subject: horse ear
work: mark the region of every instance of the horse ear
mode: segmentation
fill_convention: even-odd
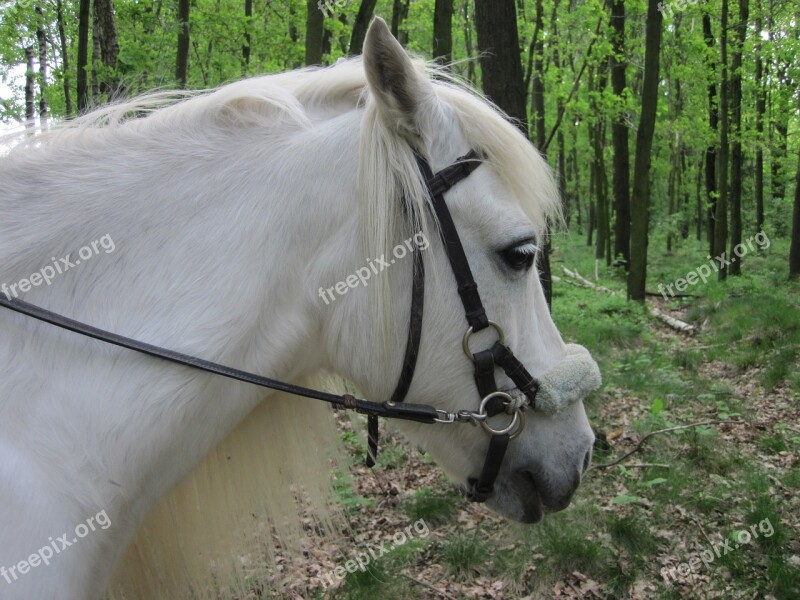
[[[415,136],[420,136],[420,115],[424,114],[424,107],[435,97],[432,85],[417,69],[404,49],[392,34],[385,21],[377,16],[370,26],[365,39],[363,57],[368,86],[374,97],[380,111],[388,126],[397,129],[402,133],[409,133]]]

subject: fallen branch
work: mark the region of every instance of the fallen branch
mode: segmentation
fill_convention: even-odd
[[[617,459],[608,463],[595,463],[587,470],[609,468],[617,465],[621,463],[630,456],[639,451],[647,440],[656,435],[681,430],[710,425],[731,424],[741,424],[745,422],[739,420],[711,420],[707,421],[684,425],[675,426],[654,431],[648,433],[642,437],[633,449]]]
[[[424,587],[434,592],[438,595],[446,598],[450,600],[457,600],[454,596],[442,590],[438,589],[432,585],[424,581],[410,575],[401,572],[401,575],[412,582]]]
[[[649,306],[648,309],[651,315],[665,323],[670,327],[683,333],[692,334],[696,332],[696,327],[662,312],[657,308]]]
[[[676,318],[661,312],[659,309],[647,304],[649,314],[666,325],[682,333],[693,334],[698,330],[695,326]],[[564,273],[578,282],[582,286],[613,295],[617,295],[617,292],[608,288],[596,284],[581,276],[577,271],[573,271],[565,267],[561,267]]]

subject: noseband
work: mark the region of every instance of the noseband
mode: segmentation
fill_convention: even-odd
[[[487,500],[491,494],[510,440],[519,435],[525,426],[525,408],[534,408],[538,384],[504,343],[504,334],[501,327],[487,316],[458,233],[443,195],[479,167],[483,160],[473,151],[434,175],[428,162],[417,154],[417,161],[429,195],[430,207],[437,219],[441,238],[453,272],[468,324],[462,343],[463,350],[474,366],[474,378],[481,399],[478,411],[462,410],[453,413],[428,405],[403,403],[413,378],[420,346],[424,303],[424,263],[420,249],[414,248],[412,296],[408,337],[400,378],[391,399],[383,403],[357,399],[349,394],[337,395],[276,380],[149,344],[79,322],[37,306],[0,294],[0,305],[18,313],[97,340],[188,367],[267,388],[326,402],[337,408],[354,410],[368,416],[369,449],[367,462],[372,467],[377,454],[379,417],[433,424],[468,423],[481,426],[490,437],[488,450],[480,476],[469,479],[468,500],[479,502]],[[488,328],[494,329],[498,338],[490,348],[473,353],[469,344],[472,334]],[[501,368],[526,398],[522,403],[505,391],[498,391],[494,377],[495,367]],[[487,419],[504,412],[512,416],[510,422],[502,428],[494,428]]]

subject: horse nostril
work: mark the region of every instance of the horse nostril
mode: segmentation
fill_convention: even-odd
[[[583,474],[588,470],[591,460],[592,454],[592,450],[593,449],[589,448],[586,453],[583,460],[582,469],[581,474]]]

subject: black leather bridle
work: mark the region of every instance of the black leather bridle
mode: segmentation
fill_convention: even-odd
[[[90,326],[20,300],[8,298],[0,293],[0,305],[27,316],[94,339],[175,363],[263,387],[327,402],[335,407],[357,411],[368,416],[368,466],[374,465],[378,443],[378,418],[400,419],[429,424],[469,423],[481,426],[490,436],[489,446],[480,476],[469,479],[468,500],[479,502],[487,500],[491,494],[510,440],[520,434],[525,425],[524,409],[534,409],[538,384],[504,343],[504,332],[498,324],[488,319],[457,230],[443,195],[481,165],[482,159],[474,150],[435,175],[425,159],[417,154],[417,162],[428,191],[430,206],[438,221],[440,234],[456,281],[468,324],[462,345],[465,353],[474,364],[474,377],[481,400],[478,411],[462,410],[453,413],[428,405],[403,403],[413,379],[420,347],[424,306],[425,271],[421,249],[414,248],[412,295],[408,336],[400,378],[390,400],[382,403],[358,399],[349,394],[339,395],[283,382],[149,344]],[[469,345],[470,338],[475,332],[492,327],[499,337],[492,347],[473,354]],[[525,398],[524,402],[504,391],[498,391],[495,380],[495,367],[501,367]],[[504,411],[514,416],[506,427],[495,429],[488,423],[488,419]]]

